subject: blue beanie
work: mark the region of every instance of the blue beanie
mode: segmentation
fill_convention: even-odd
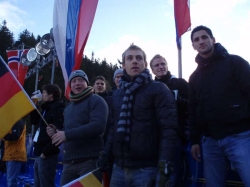
[[[69,77],[69,84],[73,78],[78,77],[82,77],[87,83],[87,85],[89,85],[89,81],[87,76],[85,72],[81,70],[75,70],[72,72],[71,73]]]
[[[119,74],[123,74],[123,69],[121,68],[119,69],[117,69],[114,73],[113,80],[115,80],[116,75]]]

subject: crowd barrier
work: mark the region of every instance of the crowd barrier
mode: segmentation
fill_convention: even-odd
[[[205,187],[206,182],[204,178],[203,171],[203,162],[196,162],[192,157],[190,153],[191,146],[189,142],[184,148],[183,151],[182,161],[183,167],[182,165],[183,171],[183,178],[185,181],[185,187]],[[27,162],[23,164],[20,175],[18,177],[18,186],[21,187],[33,187],[34,185],[34,163],[35,157],[33,154],[33,143],[30,135],[28,135],[26,139],[26,143],[27,153],[28,158]],[[228,172],[227,176],[226,187],[244,187],[244,186],[240,178],[237,173],[233,169],[229,162]],[[55,186],[58,187],[60,186],[60,180],[62,172],[63,167],[62,162],[62,151],[61,151],[58,157],[58,163],[56,169]],[[4,173],[0,172],[0,187],[7,187],[7,184],[6,173]],[[63,145],[61,145],[60,150],[62,150]]]

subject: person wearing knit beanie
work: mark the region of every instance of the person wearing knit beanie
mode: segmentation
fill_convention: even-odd
[[[114,73],[113,80],[116,86],[116,88],[119,88],[119,81],[121,77],[123,74],[123,69],[121,68],[119,69],[117,69]]]

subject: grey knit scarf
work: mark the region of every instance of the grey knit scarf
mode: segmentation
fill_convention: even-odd
[[[142,73],[137,76],[136,77],[132,82],[128,81],[124,78],[126,76],[126,72],[124,72],[124,76],[120,80],[119,84],[121,89],[125,89],[125,96],[124,96],[118,123],[117,132],[118,134],[119,132],[118,141],[121,142],[129,142],[130,140],[130,133],[131,117],[131,113],[133,102],[135,92],[141,88],[144,85],[152,81],[152,77],[148,69],[145,69]]]

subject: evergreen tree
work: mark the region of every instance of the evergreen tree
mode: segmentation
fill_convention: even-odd
[[[8,23],[4,20],[0,27],[0,54],[5,61],[7,62],[8,59],[6,51],[7,50],[12,48],[14,43],[14,37],[12,32],[10,32],[10,31],[6,26],[7,24]]]
[[[100,59],[93,59],[93,56],[91,60],[86,56],[82,59],[82,61],[80,69],[82,69],[88,76],[90,82],[90,86],[94,84],[95,77],[100,75],[105,77],[105,78],[107,82],[107,88],[108,92],[111,88],[111,87],[115,86],[114,82],[113,81],[113,75],[115,71],[115,70],[119,68],[116,63],[115,65],[110,64],[112,63],[108,64],[104,58],[104,60],[100,62]]]
[[[22,44],[23,43],[25,44],[25,48],[30,48],[35,47],[35,46],[39,41],[40,43],[40,40],[38,36],[37,39],[34,37],[33,33],[31,33],[26,29],[21,33],[19,35],[19,39],[15,42],[14,47],[19,48],[20,48],[20,47]]]

